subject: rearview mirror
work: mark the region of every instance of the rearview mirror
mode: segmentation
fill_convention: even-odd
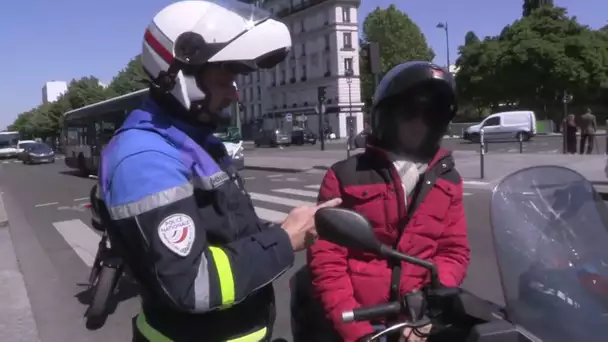
[[[343,208],[320,208],[315,215],[315,223],[317,231],[320,237],[335,244],[351,249],[379,254],[381,253],[381,244],[377,239],[368,220],[359,213]]]

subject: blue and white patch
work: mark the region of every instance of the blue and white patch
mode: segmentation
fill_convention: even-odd
[[[158,232],[161,242],[170,250],[176,254],[183,257],[189,255],[193,245],[195,237],[195,227],[193,219],[188,215],[179,213],[168,216],[158,225]]]

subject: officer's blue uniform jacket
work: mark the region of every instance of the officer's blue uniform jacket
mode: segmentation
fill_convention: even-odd
[[[111,240],[119,246],[131,271],[142,288],[143,313],[137,318],[137,328],[151,341],[224,341],[247,335],[251,338],[237,341],[258,341],[268,334],[274,317],[274,306],[271,282],[292,265],[294,257],[289,237],[280,226],[262,222],[255,214],[254,208],[234,168],[222,142],[203,128],[191,126],[165,113],[152,99],[147,99],[141,108],[131,113],[103,152],[99,180],[99,197],[104,201],[111,224],[108,230]]]

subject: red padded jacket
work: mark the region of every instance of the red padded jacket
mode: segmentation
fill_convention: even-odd
[[[383,152],[368,145],[365,152],[335,164],[327,172],[322,182],[318,198],[320,202],[341,196],[344,207],[355,210],[368,218],[379,240],[390,246],[397,246],[398,251],[435,262],[443,286],[459,286],[465,277],[470,257],[470,252],[463,203],[463,192],[462,179],[454,168],[454,160],[449,152],[442,150],[434,158],[426,172],[437,174],[436,181],[424,181],[421,187],[432,187],[420,192],[426,194],[401,235],[399,225],[407,214],[406,202],[397,198],[404,198],[403,188],[396,170]],[[374,330],[369,322],[342,323],[341,312],[364,306],[376,305],[388,301],[391,281],[391,267],[386,260],[371,254],[348,249],[320,239],[308,251],[308,264],[312,274],[313,287],[323,306],[329,319],[345,342],[355,341]],[[426,269],[403,262],[400,285],[401,294],[420,288],[429,281]]]

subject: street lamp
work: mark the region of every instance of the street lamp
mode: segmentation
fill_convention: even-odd
[[[349,137],[347,141],[347,159],[350,155],[350,152],[351,146],[350,146],[354,138],[353,137],[354,130],[353,128],[353,124],[352,101],[352,93],[351,88],[352,82],[353,70],[347,70],[345,74],[347,78],[346,79],[348,85],[349,103],[349,123],[348,127],[349,131]]]
[[[447,71],[450,72],[450,56],[449,37],[449,32],[448,25],[447,21],[444,23],[441,22],[436,25],[437,28],[442,29],[445,31],[446,39],[447,60]]]

